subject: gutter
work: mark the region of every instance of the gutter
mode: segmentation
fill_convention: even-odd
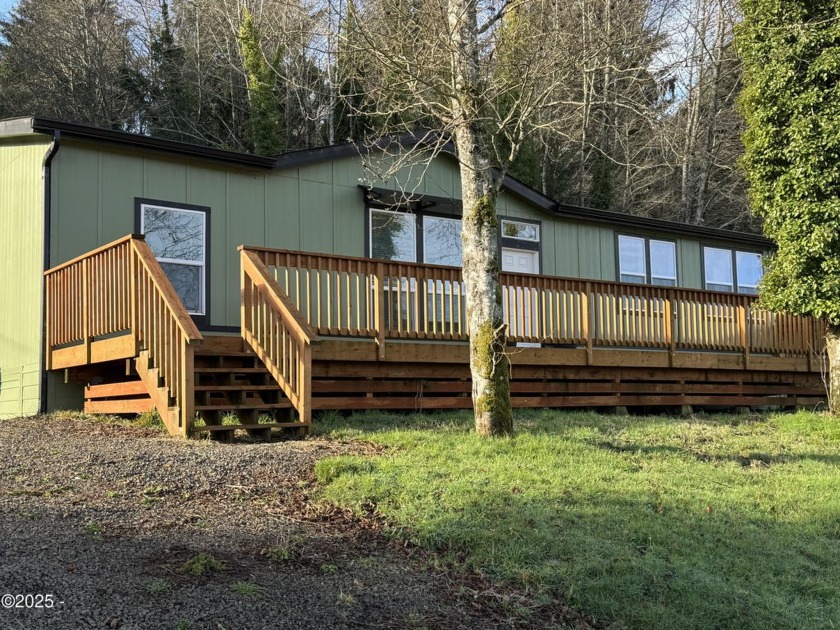
[[[51,226],[51,179],[52,162],[60,147],[61,141],[61,130],[54,130],[52,142],[43,162],[44,196],[43,216],[44,220],[43,235],[43,270],[46,271],[51,267],[50,256]],[[39,413],[47,413],[48,373],[46,369],[46,290],[46,278],[42,274],[42,295],[41,318],[42,325],[41,346],[41,360],[42,369],[39,398]]]

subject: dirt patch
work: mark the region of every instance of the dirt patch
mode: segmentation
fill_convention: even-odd
[[[454,585],[452,576],[429,569],[425,558],[395,547],[379,534],[375,519],[361,520],[309,499],[313,464],[323,456],[369,449],[363,444],[320,439],[266,444],[228,444],[174,441],[152,430],[86,420],[49,417],[0,422],[0,449],[4,461],[0,492],[0,594],[52,594],[56,605],[50,609],[0,608],[0,627],[33,630],[45,628],[197,629],[320,628],[501,628],[522,624],[507,608],[512,599],[482,591],[482,582],[468,579]]]
[[[74,419],[36,418],[3,422],[0,431],[4,468],[0,484],[0,585],[3,594],[52,593],[57,603],[51,610],[0,609],[0,626],[7,628],[244,628],[336,628],[487,627],[479,616],[445,596],[447,580],[410,563],[375,534],[308,502],[305,491],[315,461],[325,455],[357,451],[361,445],[322,440],[265,444],[227,444],[173,441],[148,430]],[[198,572],[187,568],[200,555],[215,567]]]

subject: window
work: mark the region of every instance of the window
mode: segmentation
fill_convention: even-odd
[[[204,315],[206,310],[206,210],[172,207],[149,202],[140,202],[140,230],[145,236],[147,243],[156,257],[188,312],[197,315]]]
[[[625,235],[619,235],[618,239],[619,259],[619,278],[620,282],[641,283],[647,283],[664,286],[675,286],[677,281],[676,266],[676,245],[672,242]]]
[[[501,222],[502,237],[535,242],[540,242],[539,225],[534,223],[504,219]]]
[[[461,219],[452,219],[433,216],[423,216],[423,257],[425,263],[452,266],[462,266]]]
[[[636,237],[624,236],[623,235],[618,237],[619,249],[619,258],[620,282],[645,283],[647,274],[646,270],[645,239]]]
[[[726,291],[747,294],[757,294],[758,286],[763,274],[763,270],[761,262],[761,254],[755,252],[737,251],[707,246],[703,248],[704,258],[705,288],[709,290]]]
[[[732,250],[709,247],[704,247],[704,262],[705,286],[706,290],[725,291],[732,292],[734,286],[733,277]]]
[[[369,257],[404,262],[415,262],[458,267],[462,266],[462,243],[461,239],[462,223],[460,218],[444,216],[419,209],[413,212],[397,211],[369,207]],[[540,223],[523,220],[501,219],[501,247],[540,251]]]
[[[370,210],[370,245],[371,257],[402,262],[417,262],[416,223],[414,214],[382,210]]]
[[[757,288],[763,273],[761,261],[761,255],[757,253],[736,251],[736,271],[739,293],[757,294],[758,290]]]
[[[650,260],[650,283],[655,285],[666,286],[676,286],[677,282],[676,263],[676,244],[669,241],[649,240]]]

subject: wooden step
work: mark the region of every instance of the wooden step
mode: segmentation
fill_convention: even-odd
[[[195,357],[219,357],[223,358],[228,357],[244,357],[253,358],[257,356],[253,351],[233,351],[215,352],[211,349],[207,349],[200,347],[198,347],[195,352]]]
[[[246,383],[243,383],[238,385],[205,385],[195,386],[195,391],[206,391],[210,392],[217,391],[221,392],[230,391],[243,391],[247,392],[256,391],[283,391],[279,385],[254,385]]]
[[[148,397],[148,392],[144,383],[138,380],[123,382],[92,385],[88,385],[85,389],[84,395],[86,399],[111,398],[137,396],[144,396]]]
[[[268,372],[267,368],[263,367],[215,367],[211,368],[207,367],[197,367],[193,370],[197,373],[231,373],[235,374],[244,373],[260,373],[267,374]]]
[[[287,400],[279,403],[266,403],[244,404],[197,405],[195,408],[196,411],[219,411],[258,410],[283,409],[287,409],[292,407],[291,402]]]
[[[268,429],[275,428],[298,428],[307,426],[299,422],[281,422],[277,423],[251,424],[221,425],[192,426],[193,433],[202,432],[215,432],[242,429],[243,430]]]
[[[84,404],[84,412],[90,414],[142,414],[153,410],[154,406],[151,398],[147,396],[144,398],[131,398],[111,400],[86,400]]]

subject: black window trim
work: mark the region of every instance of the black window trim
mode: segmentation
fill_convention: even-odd
[[[506,248],[516,250],[536,252],[537,254],[538,267],[537,274],[543,274],[543,232],[542,221],[517,217],[508,215],[497,215],[498,221],[499,264],[502,269],[502,249]],[[502,221],[512,221],[536,225],[538,228],[539,241],[531,241],[503,236],[502,229]]]
[[[439,212],[427,209],[435,204],[424,207],[418,202],[412,202],[395,206],[377,202],[366,198],[364,222],[366,256],[373,258],[371,235],[371,211],[377,210],[411,214],[415,216],[416,248],[416,262],[420,264],[432,264],[425,262],[424,226],[423,220],[426,216],[431,217],[463,221],[463,214]],[[542,273],[543,255],[542,241],[543,232],[542,221],[505,215],[497,215],[498,223],[498,229],[499,257],[502,248],[506,248],[538,252],[538,273]],[[501,233],[501,226],[503,220],[532,224],[538,227],[540,241],[528,241],[503,237]],[[453,200],[453,207],[459,207]]]
[[[681,287],[680,278],[679,251],[678,240],[665,237],[652,236],[645,234],[627,231],[615,231],[615,262],[616,280],[622,283],[621,276],[620,249],[620,237],[624,236],[626,237],[642,239],[644,242],[645,266],[645,280],[642,284],[667,288],[671,286],[676,287]],[[653,285],[652,280],[650,245],[650,241],[654,241],[670,243],[674,244],[674,258],[675,272],[674,285]]]
[[[741,253],[756,254],[763,258],[766,252],[756,249],[742,248],[738,247],[734,248],[707,241],[701,241],[701,283],[703,290],[724,293],[733,293],[739,295],[758,295],[753,293],[748,293],[739,291],[739,282],[737,264],[737,252]],[[733,279],[733,287],[732,291],[723,291],[707,288],[705,264],[706,258],[706,248],[713,248],[715,249],[729,251],[731,260]]]
[[[140,234],[142,222],[142,208],[145,204],[178,210],[185,210],[201,212],[205,213],[205,249],[204,272],[204,315],[190,315],[197,327],[201,330],[206,330],[210,329],[211,313],[211,283],[210,279],[211,257],[211,207],[157,199],[134,197],[134,225],[135,233]]]

